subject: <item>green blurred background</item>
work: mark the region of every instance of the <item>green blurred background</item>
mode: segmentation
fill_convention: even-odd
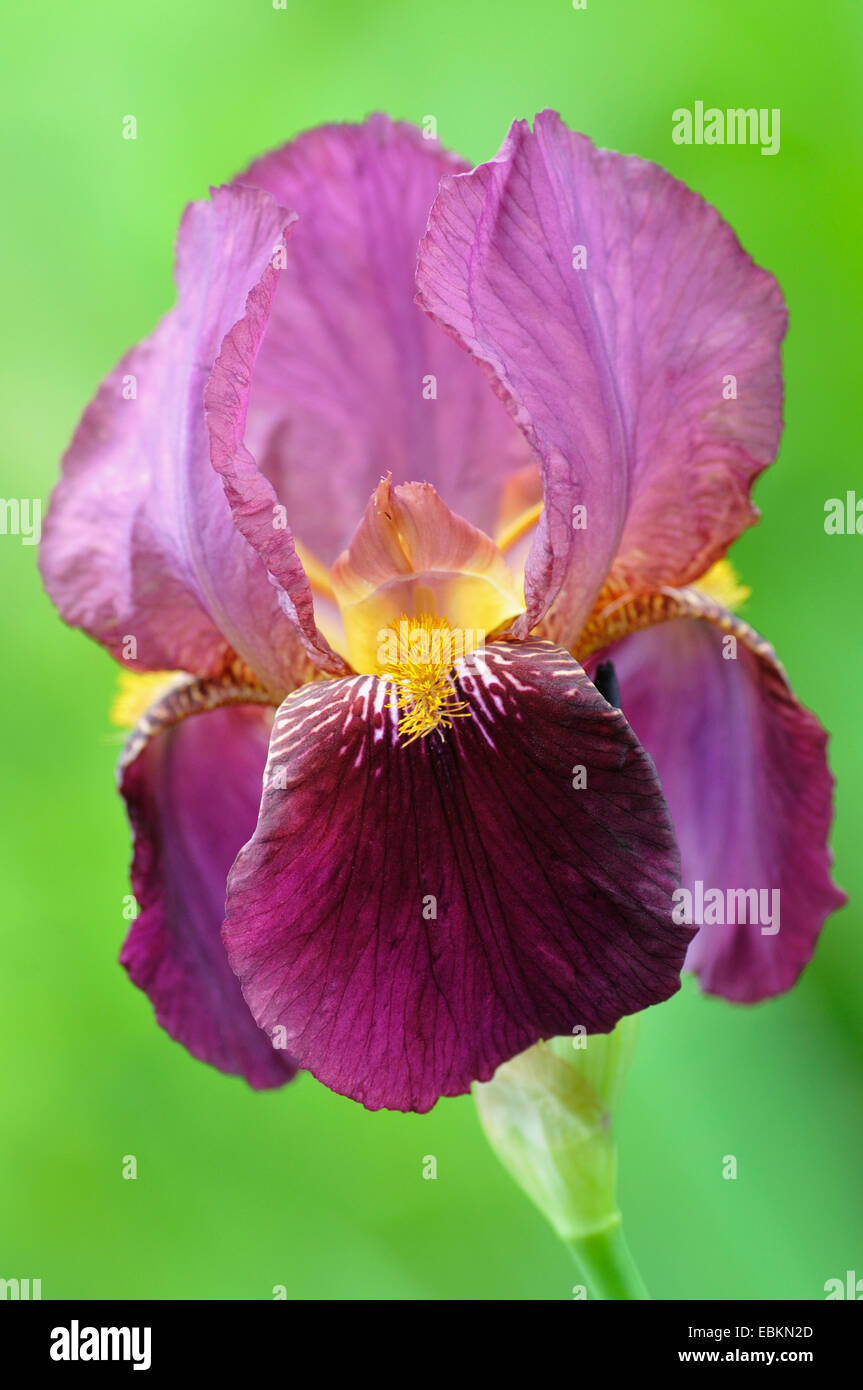
[[[601,144],[656,159],[716,203],[755,258],[776,273],[789,299],[786,431],[780,459],[756,487],[764,520],[739,543],[734,558],[754,593],[745,615],[774,642],[799,693],[831,730],[839,800],[834,840],[838,873],[853,902],[828,925],[814,963],[792,995],[749,1011],[700,997],[691,987],[643,1019],[642,1041],[619,1121],[622,1199],[630,1242],[654,1297],[822,1298],[825,1279],[863,1268],[860,1177],[863,990],[860,695],[863,538],[824,535],[824,500],[863,483],[860,462],[861,7],[856,2],[593,0],[580,12],[567,0],[461,0],[457,2],[290,0],[283,12],[266,0],[142,0],[134,5],[78,0],[74,6],[25,9],[6,17],[1,101],[8,138],[4,160],[3,496],[47,496],[77,416],[102,376],[172,301],[172,242],[182,207],[268,148],[321,121],[361,118],[375,107],[414,121],[435,114],[442,140],[477,162],[495,153],[511,119],[550,105]],[[269,1298],[280,1283],[291,1298],[568,1299],[574,1279],[568,1256],[487,1150],[469,1098],[441,1102],[428,1117],[370,1114],[305,1077],[285,1091],[260,1095],[192,1060],[153,1023],[149,1004],[118,967],[129,838],[111,777],[118,744],[107,717],[116,671],[102,651],[59,623],[39,586],[33,549],[0,537],[3,592],[2,970],[0,974],[0,1277],[41,1277],[44,1297]],[[694,103],[781,108],[781,152],[672,144],[671,110]],[[122,1155],[138,1156],[138,1181],[121,1180]],[[738,1156],[738,1181],[721,1179],[723,1155]],[[422,1180],[423,1156],[437,1156],[438,1180]],[[126,114],[138,118],[137,141],[120,138]]]

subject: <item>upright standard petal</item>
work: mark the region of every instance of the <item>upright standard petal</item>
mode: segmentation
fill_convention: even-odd
[[[375,114],[362,125],[335,125],[313,130],[256,162],[238,181],[266,189],[299,215],[277,290],[268,331],[256,365],[245,433],[246,448],[274,485],[300,542],[328,567],[348,543],[367,500],[383,474],[391,473],[395,484],[417,479],[432,483],[449,504],[487,532],[493,528],[503,479],[530,459],[523,438],[471,362],[414,304],[417,251],[442,174],[467,167],[415,128]]]
[[[218,673],[234,651],[280,696],[294,686],[297,666],[307,660],[295,629],[282,609],[263,563],[235,528],[220,480],[211,468],[204,416],[204,386],[227,333],[243,315],[247,297],[260,280],[277,277],[272,261],[294,216],[259,189],[214,189],[211,201],[189,205],[177,241],[177,303],[149,338],[130,353],[108,377],[78,427],[47,517],[40,559],[46,588],[66,621],[85,630],[118,657],[141,669],[183,669],[202,676]]]
[[[495,643],[455,664],[455,693],[469,709],[445,734],[399,744],[394,689],[387,680],[370,676],[308,686],[285,701],[275,720],[258,827],[230,874],[224,938],[253,1015],[264,1029],[282,1027],[295,1058],[327,1085],[374,1108],[428,1110],[439,1096],[458,1094],[537,1040],[585,1026],[589,1032],[607,1032],[623,1017],[673,994],[692,931],[671,922],[671,896],[677,882],[677,850],[655,773],[621,713],[608,706],[570,656],[547,643],[530,640],[523,644]]]
[[[220,935],[227,876],[235,856],[255,827],[273,712],[246,706],[195,714],[155,735],[121,768],[121,783],[134,835],[132,884],[140,909],[119,957],[134,983],[149,995],[159,1024],[194,1056],[226,1072],[242,1075],[255,1089],[277,1086],[290,1079],[297,1068],[285,1050],[277,1048],[253,1020],[228,961]]]
[[[846,900],[831,881],[828,839],[833,781],[826,762],[827,736],[814,716],[797,702],[771,648],[744,623],[690,591],[679,608],[684,615],[631,635],[609,649],[618,677],[623,711],[656,765],[674,822],[681,853],[683,887],[692,916],[703,921],[686,960],[706,991],[748,1004],[790,989],[812,955],[824,919]]]
[[[780,345],[786,322],[782,296],[773,278],[757,268],[712,207],[656,165],[595,148],[587,138],[569,131],[553,112],[543,112],[533,124],[515,123],[498,157],[469,174],[445,178],[432,212],[418,267],[419,302],[482,364],[543,462],[545,505],[525,571],[527,613],[516,631],[528,631],[558,599],[547,631],[563,645],[571,645],[611,568],[622,586],[645,588],[687,582],[703,572],[755,516],[748,497],[751,479],[774,457],[781,427]]]

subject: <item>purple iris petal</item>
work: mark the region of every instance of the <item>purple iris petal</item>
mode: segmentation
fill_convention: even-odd
[[[766,642],[751,647],[738,637],[734,659],[723,656],[724,633],[710,622],[674,620],[628,637],[612,649],[624,713],[656,765],[673,817],[682,859],[681,885],[693,894],[719,889],[725,896],[724,924],[702,925],[690,948],[686,966],[697,972],[704,990],[740,1002],[753,1002],[789,989],[811,957],[824,918],[846,900],[830,881],[829,835],[833,781],[826,763],[826,734],[814,716],[797,702]],[[728,900],[727,890],[759,890],[758,923],[729,921],[743,916],[743,899]],[[745,916],[757,909],[750,898]]]
[[[279,1086],[297,1071],[292,1059],[257,1027],[244,1001],[238,981],[230,969],[220,934],[227,876],[235,855],[254,830],[271,721],[271,711],[240,707],[193,716],[155,736],[123,773],[121,784],[134,834],[132,885],[141,910],[129,932],[120,957],[132,980],[150,996],[159,1024],[196,1057],[228,1073],[241,1074],[255,1088]]]
[[[442,174],[468,167],[413,128],[377,114],[361,125],[328,126],[308,133],[255,163],[238,181],[264,188],[298,214],[252,377],[247,420],[233,431],[272,483],[301,542],[330,565],[349,540],[371,493],[389,470],[397,483],[414,479],[430,482],[473,523],[493,531],[503,480],[531,459],[523,438],[471,362],[414,304],[417,251]],[[283,562],[271,543],[267,560],[279,583],[290,557],[281,531],[274,538],[286,551]],[[246,474],[251,506],[265,523],[272,520],[257,508],[252,475]]]
[[[458,1094],[535,1041],[584,1025],[589,1032],[608,1032],[620,1018],[674,994],[691,931],[670,922],[671,894],[677,883],[677,849],[655,773],[620,712],[607,705],[575,662],[559,648],[532,639],[522,644],[493,644],[458,666],[458,693],[472,711],[439,736],[399,745],[390,684],[372,675],[308,686],[285,701],[274,722],[259,825],[230,873],[224,937],[248,1004],[263,1029],[283,1027],[290,1051],[323,1082],[371,1107],[427,1110],[439,1096]]]
[[[225,336],[218,357],[204,387],[205,418],[210,438],[210,457],[214,469],[220,475],[237,531],[249,544],[251,554],[257,553],[275,583],[273,591],[317,668],[340,675],[350,669],[318,629],[311,585],[296,549],[294,533],[288,522],[288,514],[267,477],[260,471],[244,440],[255,363],[266,333],[279,274],[280,263],[267,265],[258,283],[249,292],[243,315]]]
[[[498,157],[471,173],[445,179],[432,211],[418,269],[419,300],[483,365],[544,464],[545,507],[526,569],[527,615],[514,630],[527,633],[558,597],[550,633],[565,646],[573,643],[612,567],[625,584],[644,590],[689,581],[705,571],[755,515],[748,498],[750,481],[775,455],[781,426],[781,371],[779,349],[787,320],[781,293],[772,277],[756,267],[714,209],[656,165],[595,148],[585,136],[568,131],[554,112],[543,112],[531,129],[516,121]],[[736,398],[724,384],[728,376],[736,378]]]
[[[140,669],[185,669],[204,676],[218,670],[232,648],[280,695],[292,688],[305,657],[293,625],[282,611],[264,566],[236,529],[219,479],[211,467],[203,404],[204,385],[227,332],[243,313],[247,295],[265,272],[291,218],[269,195],[253,189],[214,189],[211,202],[187,207],[177,242],[178,302],[148,339],[130,353],[108,377],[83,418],[64,463],[64,477],[56,489],[46,524],[40,559],[46,587],[66,621],[83,628],[122,660],[128,636],[137,639],[136,663]]]

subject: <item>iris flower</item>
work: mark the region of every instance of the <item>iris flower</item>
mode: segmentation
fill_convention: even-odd
[[[41,558],[45,584],[63,618],[103,644],[152,699],[128,738],[118,773],[134,836],[132,883],[139,907],[120,958],[166,1030],[195,1056],[264,1088],[284,1083],[300,1067],[369,1107],[426,1111],[439,1097],[461,1093],[542,1037],[600,1032],[676,991],[684,962],[708,992],[751,1003],[789,988],[811,955],[824,917],[843,900],[829,878],[830,781],[821,726],[796,700],[770,647],[732,611],[738,592],[724,553],[755,517],[749,486],[775,455],[781,431],[783,296],[711,206],[656,165],[600,149],[547,112],[513,126],[498,156],[473,170],[412,127],[382,118],[307,132],[184,212],[177,243],[177,304],[104,381],[74,436],[47,520]],[[695,927],[674,919],[674,890],[699,881],[713,888],[781,890],[781,931],[767,935],[749,922]]]

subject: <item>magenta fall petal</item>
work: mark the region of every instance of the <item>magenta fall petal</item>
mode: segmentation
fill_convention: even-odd
[[[537,1040],[584,1026],[588,1032],[607,1032],[623,1017],[675,993],[691,930],[670,923],[671,894],[677,883],[678,853],[655,773],[621,714],[606,703],[571,657],[549,644],[530,640],[523,644],[493,644],[458,667],[458,692],[472,710],[445,735],[399,746],[389,684],[371,675],[307,687],[288,698],[275,718],[259,825],[230,873],[224,937],[247,1001],[262,1029],[283,1028],[296,1059],[330,1087],[371,1107],[428,1110],[440,1095],[456,1095]],[[586,786],[574,789],[571,769],[586,767]]]
[[[226,1072],[240,1074],[255,1088],[277,1087],[292,1078],[297,1067],[255,1024],[228,961],[220,935],[227,875],[236,854],[254,830],[271,721],[270,711],[253,708],[220,709],[189,718],[157,735],[125,770],[121,784],[135,838],[131,880],[140,909],[124,944],[120,959],[133,981],[150,996],[160,1025],[196,1057]]]
[[[686,967],[696,972],[705,991],[750,1004],[789,989],[811,957],[824,919],[844,903],[846,897],[830,880],[831,857],[827,842],[832,816],[833,780],[826,762],[827,736],[814,715],[798,703],[766,642],[754,650],[738,640],[735,660],[722,657],[723,632],[709,623],[695,619],[668,622],[627,638],[612,650],[626,716],[656,765],[674,822],[682,860],[681,885],[691,891],[697,879],[707,888],[778,890],[781,918],[775,934],[750,923],[702,925],[689,950]]]

